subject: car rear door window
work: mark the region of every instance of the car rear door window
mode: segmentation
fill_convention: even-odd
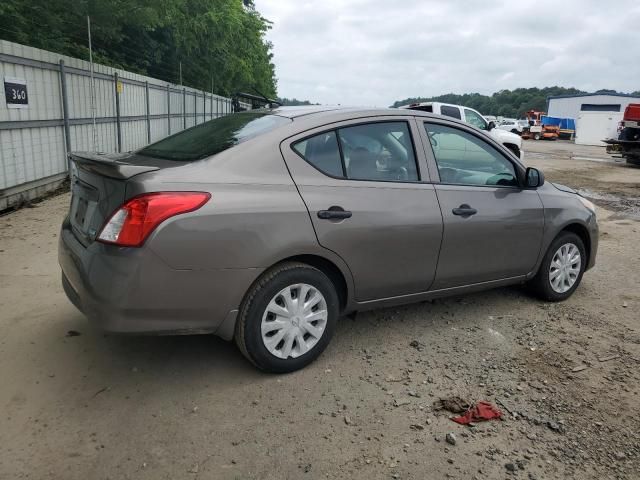
[[[441,183],[463,185],[496,186],[514,187],[518,185],[514,165],[503,155],[491,145],[476,136],[462,130],[442,125],[425,123],[425,128],[429,137],[439,172]]]
[[[293,149],[309,163],[322,172],[330,176],[344,178],[344,172],[335,131],[329,131],[314,136],[298,142],[293,145]]]
[[[461,116],[460,109],[457,107],[442,105],[440,110],[442,115],[449,116],[457,119],[461,119]]]
[[[322,133],[294,143],[291,147],[309,163],[322,172],[333,177],[358,180],[398,182],[410,182],[419,181],[419,177],[411,134],[407,123],[403,121],[379,122],[346,127]]]
[[[420,180],[418,173],[412,140],[407,123],[403,122],[385,122],[371,123],[338,129],[338,133],[347,179],[359,180],[401,182],[411,182]]]

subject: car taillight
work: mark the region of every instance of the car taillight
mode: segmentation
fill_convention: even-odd
[[[141,246],[149,235],[157,226],[170,217],[199,209],[210,199],[211,195],[205,192],[155,192],[140,195],[129,200],[113,213],[100,231],[97,240],[104,243],[114,244],[119,246],[136,247]]]

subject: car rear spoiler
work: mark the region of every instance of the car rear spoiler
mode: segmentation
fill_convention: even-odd
[[[159,166],[135,164],[136,155],[130,153],[122,154],[113,154],[86,152],[74,152],[69,154],[70,160],[76,164],[79,168],[104,176],[116,179],[124,180],[139,174],[159,170]]]

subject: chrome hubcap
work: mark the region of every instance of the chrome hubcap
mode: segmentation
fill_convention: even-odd
[[[326,327],[328,315],[326,300],[319,290],[309,284],[295,284],[284,288],[271,299],[263,315],[261,325],[262,340],[264,345],[271,354],[281,359],[296,358],[306,353],[314,347],[323,335]]]
[[[569,243],[563,245],[557,250],[552,259],[549,272],[549,278],[552,289],[558,293],[564,293],[573,287],[579,275],[581,267],[581,257],[580,252],[576,245]]]

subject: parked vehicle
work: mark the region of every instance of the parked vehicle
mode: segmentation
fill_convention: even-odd
[[[400,109],[407,109],[432,113],[447,116],[461,120],[489,133],[495,140],[502,144],[521,160],[523,159],[522,140],[518,135],[496,128],[495,123],[487,121],[478,111],[467,107],[456,105],[437,102],[423,102],[397,107]]]
[[[540,119],[540,123],[544,126],[552,126],[557,128],[558,137],[567,139],[574,140],[575,136],[576,129],[575,120],[571,118],[556,117],[552,117],[547,115],[543,115]]]
[[[603,141],[607,144],[607,153],[618,153],[630,164],[640,165],[640,104],[629,104],[626,108],[623,116],[623,120],[620,122],[618,139],[607,139]]]
[[[544,299],[558,302],[569,297],[579,285],[584,272],[595,264],[598,241],[595,206],[571,189],[545,181],[541,171],[526,167],[494,138],[464,122],[442,116],[397,109],[362,110],[313,107],[247,111],[211,120],[129,154],[73,153],[72,196],[69,214],[62,223],[59,251],[63,287],[70,300],[104,331],[125,333],[212,333],[236,342],[243,354],[260,369],[276,372],[296,371],[314,360],[328,345],[340,316],[353,312],[525,282]]]
[[[523,139],[530,139],[539,140],[544,139],[553,140],[557,140],[559,136],[560,130],[559,126],[555,125],[545,125],[541,118],[545,116],[545,112],[531,110],[526,113],[526,117],[529,124],[528,126],[524,127],[523,131],[521,135]]]
[[[511,133],[519,135],[523,132],[523,125],[518,120],[514,119],[503,119],[497,126],[499,129],[511,132]]]

